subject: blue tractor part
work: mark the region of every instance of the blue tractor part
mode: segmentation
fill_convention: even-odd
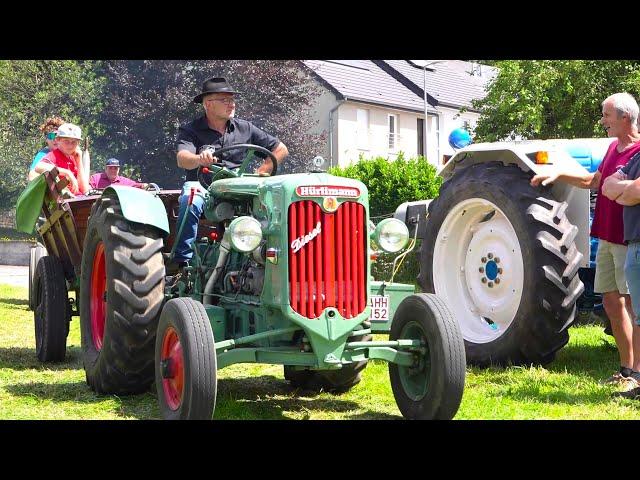
[[[594,292],[595,264],[595,259],[598,246],[598,238],[590,237],[590,264],[589,268],[583,268],[579,269],[579,275],[585,287],[583,295],[578,299],[577,304],[578,314],[583,317],[588,317],[591,312],[599,316],[604,316],[604,309],[602,303],[602,295]],[[604,157],[605,151],[598,151],[589,147],[588,145],[576,143],[568,145],[566,149],[568,153],[586,169],[591,173],[595,172],[598,168]],[[591,191],[590,198],[590,214],[589,227],[592,224],[597,191]]]
[[[461,149],[471,144],[472,140],[470,133],[466,130],[462,128],[457,128],[452,131],[449,135],[448,140],[450,146],[455,150]]]

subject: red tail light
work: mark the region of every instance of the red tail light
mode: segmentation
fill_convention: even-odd
[[[291,204],[289,210],[289,281],[291,306],[294,311],[308,318],[318,318],[326,307],[335,307],[344,318],[352,318],[363,312],[366,305],[366,271],[365,254],[367,229],[365,222],[366,217],[363,205],[353,202],[345,202],[333,213],[325,213],[316,202],[306,200]]]

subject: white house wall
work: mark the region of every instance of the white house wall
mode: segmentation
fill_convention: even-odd
[[[330,125],[329,114],[332,109],[338,107],[333,113],[333,134],[328,136],[324,151],[318,153],[334,165],[345,166],[357,161],[361,153],[366,158],[373,158],[379,156],[395,159],[400,151],[404,152],[405,159],[417,156],[417,118],[425,118],[423,114],[349,101],[340,103],[332,92],[327,89],[317,98],[312,114],[317,123],[310,133],[329,132]],[[427,158],[437,158],[440,165],[444,155],[451,156],[454,152],[448,143],[448,137],[451,131],[464,125],[465,119],[469,124],[470,129],[474,129],[480,115],[470,111],[458,116],[458,110],[452,108],[438,107],[439,122],[435,122],[435,116],[429,115],[427,146]],[[362,148],[358,144],[357,108],[369,110],[369,126],[367,134],[368,144],[367,148]],[[388,114],[397,115],[399,129],[396,149],[390,150],[388,146]],[[330,144],[334,145],[331,153]]]
[[[338,103],[334,94],[327,89],[323,89],[323,93],[316,98],[314,107],[311,110],[315,126],[310,129],[309,133],[314,134],[319,134],[325,132],[329,133],[329,115],[331,111]],[[326,143],[323,151],[315,152],[319,155],[323,156],[329,162],[331,158],[330,145],[330,139],[328,134]],[[334,142],[337,134],[337,115],[335,111],[333,114],[334,120],[334,127],[333,138]],[[332,157],[336,158],[337,149],[334,143],[334,152]]]
[[[395,159],[400,151],[404,152],[405,158],[417,155],[417,120],[419,116],[415,113],[370,105],[351,102],[346,102],[337,109],[338,119],[337,146],[337,157],[339,166],[345,166],[358,160],[361,154],[366,158],[373,158],[379,156],[386,157],[391,160]],[[357,109],[367,110],[369,122],[367,136],[367,145],[358,145]],[[394,114],[398,120],[397,129],[396,145],[394,149],[389,149],[389,138],[388,121],[389,114]]]

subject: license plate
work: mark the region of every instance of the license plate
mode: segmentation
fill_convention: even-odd
[[[390,302],[390,295],[371,295],[370,299],[371,309],[371,314],[370,321],[375,322],[386,322],[389,320]]]

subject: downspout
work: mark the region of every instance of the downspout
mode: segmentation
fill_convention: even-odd
[[[334,108],[330,110],[329,115],[329,134],[330,154],[330,168],[333,167],[333,112],[337,110],[347,99],[346,97],[340,101]]]

